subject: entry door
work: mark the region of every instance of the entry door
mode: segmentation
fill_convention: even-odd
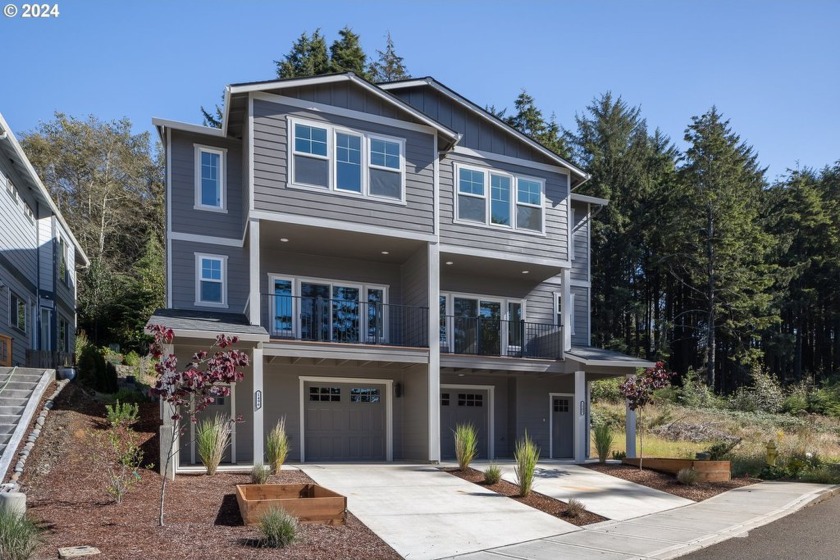
[[[553,396],[551,400],[552,404],[552,427],[553,449],[553,458],[571,458],[574,456],[573,445],[573,396]]]
[[[306,462],[321,461],[386,461],[386,384],[360,382],[356,383],[316,382],[306,382],[304,387],[305,437],[305,458]]]
[[[501,331],[502,305],[501,301],[458,297],[453,297],[453,310],[454,352],[458,353],[499,356],[501,352]]]
[[[441,457],[445,459],[455,459],[454,430],[458,424],[470,423],[476,428],[478,443],[478,459],[488,459],[488,421],[489,399],[487,390],[441,387],[441,418]]]

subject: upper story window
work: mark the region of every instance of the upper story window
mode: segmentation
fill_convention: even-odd
[[[59,315],[58,324],[58,350],[65,353],[69,352],[70,344],[70,326],[69,321],[62,316]]]
[[[544,211],[543,196],[545,182],[539,179],[509,174],[492,170],[472,167],[456,164],[456,221],[481,224],[496,227],[503,227],[527,232],[544,233]]]
[[[27,304],[25,300],[17,295],[13,291],[10,294],[10,316],[9,321],[10,325],[25,333],[27,332],[28,321],[27,312]]]
[[[30,205],[24,201],[23,205],[24,207],[24,212],[26,216],[28,221],[32,224],[36,223],[35,222],[34,212]]]
[[[218,148],[196,145],[195,150],[195,209],[226,212],[225,203],[225,162],[226,150]]]
[[[227,307],[226,292],[226,272],[227,256],[208,255],[196,253],[196,298],[195,305],[199,306],[220,307]]]
[[[58,278],[62,283],[69,284],[69,278],[67,248],[66,242],[63,238],[59,238],[59,265]]]
[[[563,314],[562,293],[557,291],[554,295],[555,313],[557,325],[564,325]],[[569,299],[569,307],[570,313],[568,325],[571,334],[575,335],[575,294],[570,292]]]
[[[405,165],[404,161],[405,143],[403,139],[389,138],[326,124],[289,119],[292,139],[290,185],[297,187],[312,187],[330,190],[342,194],[363,196],[393,202],[405,202]]]

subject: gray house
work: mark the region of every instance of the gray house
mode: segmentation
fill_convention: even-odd
[[[0,115],[0,221],[0,366],[24,366],[42,368],[53,368],[71,360],[75,338],[77,268],[89,265],[88,259],[30,163],[4,118]]]
[[[265,434],[283,417],[292,441],[292,461],[436,461],[454,456],[452,430],[456,423],[471,421],[479,430],[480,458],[511,457],[515,442],[527,430],[547,457],[584,461],[589,447],[589,383],[602,377],[627,375],[651,363],[590,347],[589,223],[594,210],[608,202],[574,192],[588,177],[584,172],[431,78],[373,85],[351,73],[227,86],[224,118],[220,130],[155,118],[167,155],[167,306],[149,320],[175,328],[174,352],[183,361],[221,332],[238,334],[254,358],[244,380],[206,412],[241,416],[227,460],[244,466],[263,459]],[[188,470],[198,463],[190,432],[182,438],[178,469]]]

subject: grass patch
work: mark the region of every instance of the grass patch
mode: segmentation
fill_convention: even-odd
[[[8,511],[0,511],[0,557],[4,560],[27,560],[32,556],[40,540],[39,531],[36,525],[25,516],[21,516]]]
[[[501,468],[495,464],[491,464],[485,469],[484,473],[484,480],[486,484],[491,485],[497,484],[501,479]]]
[[[272,507],[259,518],[259,529],[262,536],[261,543],[263,547],[278,548],[282,548],[291,544],[296,540],[299,527],[299,523],[296,517],[280,508]]]

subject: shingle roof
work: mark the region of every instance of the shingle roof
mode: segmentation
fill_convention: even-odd
[[[198,331],[222,334],[263,336],[268,340],[268,332],[261,326],[251,325],[245,314],[237,313],[216,312],[200,310],[159,309],[154,312],[146,325],[163,325],[173,329],[177,335],[179,331]]]
[[[656,364],[653,362],[614,351],[592,347],[584,347],[574,346],[564,353],[567,358],[571,358],[580,361],[586,365],[597,365],[600,363],[608,363],[611,365],[618,365],[630,367],[651,367]]]

